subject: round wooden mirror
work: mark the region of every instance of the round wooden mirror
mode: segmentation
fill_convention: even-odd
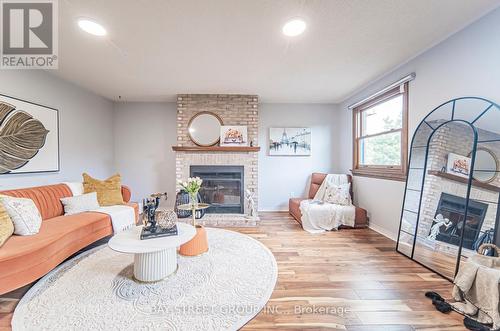
[[[205,111],[196,114],[191,118],[188,124],[188,133],[191,140],[195,144],[199,146],[211,146],[215,145],[219,142],[220,138],[220,128],[223,123],[220,117],[214,113]]]
[[[490,183],[495,180],[498,174],[499,166],[499,161],[494,152],[487,148],[482,147],[478,147],[476,151],[476,156],[473,174],[474,179],[480,182],[486,183]]]

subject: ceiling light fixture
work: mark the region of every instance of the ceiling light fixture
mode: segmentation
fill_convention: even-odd
[[[287,36],[293,37],[297,36],[301,34],[305,31],[306,27],[306,24],[304,20],[300,19],[293,19],[287,22],[286,22],[282,29],[283,34]]]
[[[87,19],[79,19],[78,22],[78,26],[84,31],[90,34],[97,36],[105,36],[107,33],[103,26],[99,24],[94,21]]]

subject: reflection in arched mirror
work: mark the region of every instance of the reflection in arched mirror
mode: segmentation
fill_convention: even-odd
[[[428,144],[428,156],[422,195],[414,254],[414,259],[425,265],[430,266],[439,273],[452,278],[455,272],[455,265],[459,252],[459,248],[464,227],[471,226],[472,219],[464,223],[468,189],[467,181],[470,175],[471,159],[468,155],[474,144],[474,133],[470,125],[463,122],[449,122],[436,129]]]
[[[489,241],[498,244],[500,237],[498,233],[497,214],[500,186],[498,163],[500,152],[500,108],[495,103],[479,98],[459,98],[448,102],[437,108],[426,117],[418,127],[414,135],[410,151],[410,161],[400,228],[397,250],[449,279],[453,279],[459,267],[459,262],[473,255],[479,244]]]
[[[499,168],[499,161],[496,155],[495,151],[482,147],[478,147],[476,151],[475,165],[474,169],[473,178],[478,181],[485,183],[490,183],[494,181],[497,177]]]

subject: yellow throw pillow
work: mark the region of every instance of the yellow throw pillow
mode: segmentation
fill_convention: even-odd
[[[118,174],[114,175],[107,179],[102,181],[94,178],[83,172],[83,181],[84,193],[89,193],[96,192],[98,201],[100,206],[105,206],[125,204],[124,203],[121,190],[121,176]]]
[[[14,227],[13,223],[6,210],[2,203],[0,201],[0,248],[14,232]]]

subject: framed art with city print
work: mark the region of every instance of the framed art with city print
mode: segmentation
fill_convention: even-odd
[[[270,128],[269,135],[269,156],[309,156],[311,153],[311,128],[291,128],[277,127],[275,128]]]

